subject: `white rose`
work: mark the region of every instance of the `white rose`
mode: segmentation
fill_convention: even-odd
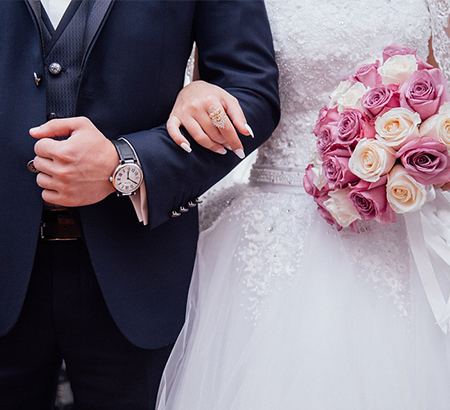
[[[387,190],[387,199],[393,210],[397,213],[413,212],[419,210],[427,200],[427,191],[425,185],[418,182],[408,174],[404,167],[400,165],[396,165],[388,175]]]
[[[347,92],[352,85],[352,83],[348,81],[341,81],[336,89],[331,93],[329,107],[331,107],[336,106],[339,98]]]
[[[316,187],[320,190],[327,184],[327,180],[324,178],[323,173],[323,169],[322,167],[323,161],[319,160],[317,162],[313,163],[313,168],[312,166],[311,170],[313,174],[313,182]]]
[[[370,182],[375,182],[379,180],[381,176],[388,173],[392,168],[395,162],[395,153],[391,150],[383,145],[377,140],[369,139],[364,138],[358,142],[352,155],[349,161],[349,168],[352,173],[363,180]]]
[[[311,145],[311,162],[313,166],[311,170],[313,174],[313,184],[320,190],[325,186],[327,182],[323,175],[323,170],[322,166],[323,162],[319,153],[317,149],[317,146],[314,141]]]
[[[414,55],[396,55],[387,59],[383,65],[378,68],[378,73],[381,75],[383,84],[397,84],[399,85],[410,79],[413,73],[418,70],[418,65],[416,59]]]
[[[346,109],[350,108],[357,109],[363,112],[363,110],[361,102],[362,98],[367,91],[367,89],[362,83],[358,82],[353,84],[350,88],[337,99],[338,110],[341,114]]]
[[[450,103],[448,102],[444,102],[439,109],[439,113],[441,114],[446,113],[450,113]]]
[[[446,145],[448,152],[450,156],[450,112],[443,111],[443,112],[435,115],[429,118],[421,124],[420,131],[420,137],[427,137],[439,140]]]
[[[418,126],[421,121],[420,115],[405,108],[394,108],[392,109],[376,119],[375,124],[375,128],[377,133],[376,138],[385,146],[398,149],[411,140],[419,137],[419,131]]]
[[[353,205],[348,197],[350,191],[349,187],[345,189],[341,189],[329,192],[330,198],[323,203],[325,207],[340,226],[346,227],[358,219],[361,219],[359,213]]]

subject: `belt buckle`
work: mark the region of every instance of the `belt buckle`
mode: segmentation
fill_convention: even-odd
[[[60,232],[57,228],[55,232],[55,224],[51,223],[48,225],[45,221],[41,221],[40,228],[40,236],[41,240],[46,241],[76,241],[83,236],[76,234],[75,236],[73,233],[67,232],[68,236],[64,236],[64,233],[59,236]]]
[[[46,241],[52,242],[53,241],[75,241],[79,239],[78,237],[47,237],[45,234],[45,230],[46,224],[45,222],[41,222],[40,229],[40,236],[41,240]]]

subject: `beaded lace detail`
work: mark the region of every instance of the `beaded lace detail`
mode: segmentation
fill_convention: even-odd
[[[342,243],[350,261],[355,267],[359,280],[364,281],[372,286],[380,299],[389,298],[398,308],[400,317],[410,318],[409,306],[410,274],[409,268],[410,256],[408,243],[405,237],[405,227],[403,219],[399,219],[396,223],[383,226],[374,221],[358,225],[361,233],[357,234],[349,230],[344,230],[340,232]]]
[[[312,220],[316,212],[316,208],[306,195],[265,192],[256,187],[251,187],[247,185],[238,185],[207,195],[205,203],[200,208],[202,224],[202,228],[208,228],[217,214],[220,206],[227,206],[226,210],[218,217],[217,222],[223,219],[228,219],[242,230],[234,259],[239,273],[242,277],[240,290],[247,296],[243,303],[246,318],[255,322],[264,313],[266,304],[271,293],[277,289],[281,282],[285,282],[302,270],[302,258],[304,251],[304,241]]]
[[[280,69],[280,91],[282,111],[280,124],[274,134],[264,146],[260,148],[256,166],[273,168],[273,166],[296,167],[303,171],[309,161],[310,144],[313,128],[320,108],[328,102],[328,96],[337,86],[342,79],[346,78],[359,63],[381,57],[381,52],[384,47],[395,42],[415,48],[421,57],[426,59],[428,55],[428,41],[430,34],[429,14],[425,0],[403,1],[405,0],[317,0],[313,1],[285,0],[265,0],[274,38],[276,56]],[[251,178],[258,180],[257,175]]]
[[[279,185],[300,185],[305,168],[310,159],[310,147],[314,138],[312,131],[320,108],[327,103],[329,94],[336,88],[340,81],[348,76],[358,63],[379,58],[384,47],[395,42],[417,49],[419,55],[426,60],[428,53],[428,40],[430,36],[430,16],[425,0],[414,0],[406,3],[402,0],[265,0],[271,23],[277,60],[280,68],[280,92],[282,108],[281,121],[273,136],[260,149],[251,174],[252,182]],[[255,187],[233,188],[217,194],[203,205],[203,213],[208,227],[224,207],[228,206],[219,219],[228,218],[243,229],[242,239],[235,257],[237,266],[245,265],[241,284],[249,299],[249,318],[255,320],[263,313],[265,302],[278,283],[302,272],[301,262],[304,246],[303,240],[316,212],[315,204],[305,195],[265,192]],[[409,288],[408,247],[404,226],[401,221],[388,227],[373,223],[360,223],[361,234],[357,234],[349,230],[341,232],[342,244],[361,280],[376,288],[380,297],[388,297],[399,307],[399,316],[408,316],[408,292]]]
[[[448,82],[450,82],[450,30],[449,26],[450,6],[450,0],[428,0],[428,4],[430,12],[432,25],[431,23],[433,42],[433,50],[436,61],[438,62],[440,67],[443,70]]]

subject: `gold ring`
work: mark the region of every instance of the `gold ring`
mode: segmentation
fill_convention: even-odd
[[[226,116],[222,111],[221,109],[217,109],[213,106],[210,106],[209,113],[213,126],[217,128],[224,129],[225,127],[225,122]]]

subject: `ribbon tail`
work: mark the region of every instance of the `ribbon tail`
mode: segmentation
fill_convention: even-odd
[[[438,282],[431,260],[429,252],[427,248],[430,247],[430,242],[435,245],[437,235],[425,216],[419,210],[418,212],[408,213],[404,214],[405,218],[408,237],[412,253],[424,290],[437,324],[446,335],[449,331],[450,319],[450,301],[447,303]],[[450,269],[450,265],[445,261],[448,268]],[[450,250],[447,244],[447,252]],[[443,243],[439,243],[439,248]],[[445,242],[439,237],[442,242]]]

